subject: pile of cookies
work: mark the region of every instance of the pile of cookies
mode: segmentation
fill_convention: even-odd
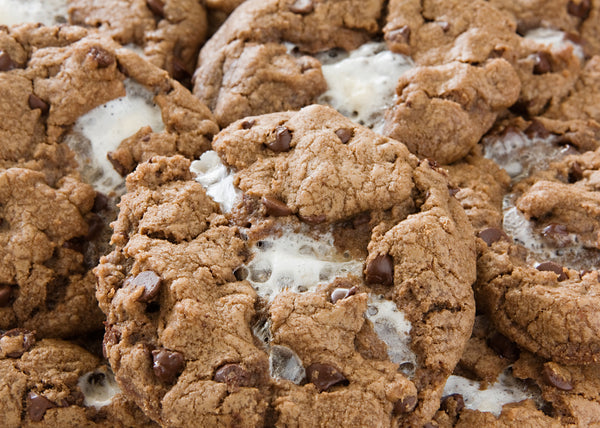
[[[213,427],[309,427],[600,426],[600,2],[596,0],[105,0],[0,0],[0,426]]]

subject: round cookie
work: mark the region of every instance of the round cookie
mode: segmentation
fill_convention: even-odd
[[[15,329],[0,333],[0,409],[2,416],[2,425],[7,428],[26,427],[53,427],[57,426],[100,427],[150,427],[155,426],[132,402],[128,401],[120,391],[109,368],[97,358],[78,346],[68,342],[54,339],[46,339],[36,342],[33,333],[23,329]]]
[[[168,75],[106,37],[91,35],[79,27],[45,27],[33,25],[0,28],[0,110],[4,120],[0,128],[0,239],[2,243],[0,269],[0,328],[24,327],[36,331],[40,337],[68,337],[102,328],[102,315],[94,298],[95,279],[90,270],[108,248],[108,224],[115,216],[115,201],[123,185],[123,176],[140,161],[153,155],[181,153],[193,158],[204,152],[217,128],[208,109]]]
[[[241,422],[248,426],[299,424],[307,426],[425,424],[437,409],[445,380],[457,363],[471,330],[475,310],[470,285],[474,279],[473,232],[461,207],[449,192],[447,179],[434,163],[418,161],[403,145],[357,125],[326,106],[310,106],[297,113],[280,113],[250,118],[232,124],[215,138],[214,146],[219,156],[205,154],[193,168],[198,173],[196,182],[184,158],[153,158],[130,175],[113,236],[116,248],[95,270],[99,280],[97,297],[108,318],[104,345],[118,382],[149,416],[164,425],[229,425]],[[224,193],[238,194],[230,204],[223,197]],[[237,172],[228,180],[227,167]],[[349,402],[361,402],[361,406],[348,407]],[[222,215],[217,202],[230,214]]]

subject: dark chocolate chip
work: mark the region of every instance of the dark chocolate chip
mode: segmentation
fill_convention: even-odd
[[[34,333],[28,330],[21,328],[14,328],[3,333],[0,338],[5,337],[13,337],[22,336],[22,345],[20,350],[12,352],[6,354],[7,357],[12,358],[19,358],[33,346],[36,342]]]
[[[290,150],[290,146],[292,135],[288,128],[284,126],[277,126],[275,130],[275,140],[265,144],[270,149],[275,152],[285,152]]]
[[[168,349],[152,350],[153,364],[153,370],[156,377],[165,383],[172,383],[183,370],[185,366],[185,361],[184,356],[179,352],[166,350]]]
[[[92,213],[87,219],[88,227],[88,231],[86,237],[87,240],[92,240],[96,238],[100,235],[106,224],[104,220],[98,214]]]
[[[393,410],[395,414],[403,414],[412,412],[417,406],[418,400],[416,396],[409,396],[399,400],[394,404],[394,408]]]
[[[537,265],[536,269],[540,271],[549,271],[554,272],[557,276],[558,274],[558,281],[562,281],[567,279],[567,276],[563,270],[562,266],[554,262],[550,261],[546,262],[544,262]]]
[[[335,133],[341,141],[344,145],[345,144],[352,138],[353,134],[353,130],[349,128],[341,128],[337,130],[336,129]]]
[[[352,227],[356,229],[357,228],[370,222],[371,218],[369,213],[361,213],[353,218],[352,221]]]
[[[80,237],[76,237],[64,242],[62,246],[64,248],[78,252],[83,254],[85,252],[86,246],[88,242],[85,238]]]
[[[235,278],[239,281],[241,281],[245,280],[248,276],[248,269],[244,267],[241,267],[234,270],[234,274]]]
[[[115,327],[107,324],[106,328],[106,332],[105,332],[102,345],[103,345],[103,356],[108,359],[107,345],[112,346],[120,342],[121,336],[121,332]]]
[[[300,216],[300,218],[303,222],[314,225],[323,223],[326,221],[326,217],[325,213],[320,215],[306,216]]]
[[[34,94],[30,94],[29,96],[28,103],[31,109],[40,109],[42,113],[43,114],[47,114],[49,111],[49,105],[44,101],[35,95]]]
[[[142,294],[138,299],[138,302],[142,302],[145,303],[150,301],[156,297],[159,292],[161,284],[161,279],[155,272],[151,271],[143,271],[137,275],[131,280],[131,284],[135,287],[143,287],[144,290]]]
[[[229,387],[247,387],[252,385],[251,378],[250,374],[242,367],[238,364],[230,363],[222,366],[216,371],[214,377],[214,381],[222,383],[226,383]]]
[[[571,391],[573,389],[573,385],[566,379],[560,374],[556,372],[548,365],[544,365],[543,372],[544,378],[546,382],[555,387],[561,390],[567,391]]]
[[[552,56],[546,52],[542,51],[536,53],[533,57],[534,61],[533,73],[537,75],[544,74],[548,73],[552,71]]]
[[[112,152],[108,152],[107,154],[107,158],[111,163],[116,172],[120,174],[123,178],[124,177],[130,172],[119,160],[114,157]]]
[[[567,10],[569,14],[578,18],[582,19],[586,19],[589,15],[591,7],[591,0],[570,0],[567,5]]]
[[[518,347],[511,341],[506,337],[500,333],[496,333],[486,340],[488,346],[501,357],[511,361],[515,361],[520,355],[520,351]]]
[[[37,422],[42,421],[47,410],[52,408],[57,407],[53,402],[49,400],[45,397],[38,394],[32,391],[30,391],[27,398],[28,406],[28,410],[29,416],[32,421]]]
[[[482,230],[477,234],[489,247],[495,242],[502,240],[509,240],[508,236],[503,230],[496,228],[490,228]]]
[[[366,269],[366,282],[369,284],[381,284],[387,286],[393,285],[394,272],[393,258],[389,255],[385,255],[379,255],[369,262]]]
[[[455,393],[442,398],[441,405],[441,409],[446,413],[455,419],[463,409],[464,409],[465,405],[463,397],[461,394]]]
[[[574,183],[583,179],[583,171],[584,173],[582,166],[577,162],[573,162],[570,167],[569,173],[568,177],[569,183]]]
[[[17,65],[6,51],[0,50],[0,72],[5,71],[9,71],[13,69],[17,68]]]
[[[242,129],[247,129],[245,130],[252,128],[255,124],[256,123],[255,119],[246,119],[248,120],[244,120],[241,124]]]
[[[97,191],[95,196],[94,203],[92,210],[94,212],[98,212],[103,210],[107,208],[109,200],[107,196],[104,193]]]
[[[274,198],[266,197],[262,197],[262,202],[266,209],[267,214],[271,216],[277,217],[286,216],[292,214],[292,210],[284,203]]]
[[[331,365],[318,363],[314,363],[306,368],[306,374],[309,382],[314,384],[319,391],[320,392],[325,391],[338,384],[347,383],[347,379],[338,369]]]
[[[525,134],[530,137],[536,136],[542,138],[546,138],[551,134],[542,123],[540,120],[534,119],[524,131]]]
[[[9,305],[11,301],[12,293],[12,288],[10,285],[4,284],[0,284],[0,307],[5,307]]]
[[[189,80],[192,76],[185,66],[182,60],[174,56],[172,59],[172,75],[176,80],[183,81]]]
[[[338,301],[354,295],[355,295],[358,290],[358,288],[354,286],[355,287],[349,288],[351,289],[341,288],[336,288],[331,294],[331,300],[334,305],[337,301]]]
[[[542,235],[549,238],[554,239],[560,239],[565,237],[568,235],[568,231],[565,225],[555,223],[551,223],[542,230]]]
[[[314,9],[314,6],[312,0],[295,0],[293,4],[289,8],[291,12],[299,14],[307,14],[311,13]]]
[[[115,62],[115,57],[109,52],[103,48],[99,47],[91,47],[88,53],[89,57],[94,60],[99,68],[105,68],[111,65]]]
[[[401,43],[408,44],[410,39],[411,31],[410,26],[405,25],[397,29],[391,31],[386,34],[386,38],[391,41],[397,43]]]
[[[165,16],[164,8],[165,6],[164,2],[160,0],[147,0],[146,3],[148,7],[154,15],[155,15],[160,18],[164,18]]]

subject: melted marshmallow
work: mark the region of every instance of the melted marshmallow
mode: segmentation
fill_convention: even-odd
[[[414,64],[410,58],[387,50],[384,43],[370,42],[347,54],[341,53],[337,50],[330,51],[319,54],[318,58],[322,64],[322,71],[328,85],[328,89],[319,99],[320,103],[329,104],[341,113],[359,123],[370,127],[377,131],[381,131],[384,123],[384,112],[393,105],[397,83],[401,75],[412,68]]]
[[[84,405],[88,407],[95,407],[97,410],[104,406],[111,404],[113,397],[121,391],[115,380],[114,376],[109,369],[101,369],[96,371],[87,373],[80,377],[78,381],[78,386],[84,395]]]
[[[153,102],[153,93],[140,84],[130,79],[125,79],[126,96],[115,99],[95,108],[79,118],[75,124],[72,131],[66,138],[67,143],[80,157],[83,177],[98,190],[105,193],[109,193],[123,188],[124,180],[114,169],[107,157],[107,153],[115,150],[124,139],[131,136],[144,126],[150,126],[154,132],[160,132],[165,129],[160,110]]]
[[[351,275],[362,277],[363,263],[358,261],[341,261],[342,256],[338,255],[333,245],[333,237],[329,234],[324,236],[319,241],[300,233],[288,232],[279,237],[271,237],[258,242],[252,249],[253,257],[247,266],[249,281],[261,297],[272,299],[280,292],[286,290],[300,292],[312,290],[319,284],[329,283],[336,278]]]
[[[269,360],[270,376],[276,379],[286,379],[291,381],[296,384],[300,384],[306,378],[306,373],[302,361],[294,351],[284,346],[275,345],[270,348]]]
[[[0,0],[0,25],[13,25],[23,23],[40,23],[49,26],[66,23],[68,17],[67,0]]]
[[[205,188],[207,193],[215,202],[219,203],[223,212],[230,212],[238,199],[241,198],[242,192],[234,186],[233,182],[234,176],[233,172],[224,165],[216,152],[212,151],[207,151],[201,155],[200,159],[192,162],[190,169],[196,176],[196,180]]]
[[[368,302],[367,310],[365,316],[373,323],[374,329],[378,336],[387,346],[387,350],[391,361],[399,365],[401,370],[410,377],[414,376],[417,360],[416,356],[410,347],[411,338],[410,337],[411,324],[405,317],[403,313],[399,311],[395,303],[377,296],[371,295]]]
[[[507,373],[501,373],[497,381],[486,389],[481,389],[480,382],[472,380],[459,376],[452,375],[448,378],[443,392],[443,396],[454,394],[461,394],[463,398],[466,408],[483,412],[489,412],[498,417],[502,410],[503,405],[522,401],[526,399],[538,399],[534,393],[528,389],[526,385]]]
[[[567,46],[572,46],[575,55],[581,59],[584,59],[584,53],[581,46],[570,41],[566,37],[566,33],[562,31],[549,28],[536,28],[527,32],[524,37],[534,41],[539,44],[548,46],[552,48],[563,48]]]

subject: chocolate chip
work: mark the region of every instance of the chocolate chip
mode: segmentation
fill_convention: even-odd
[[[409,396],[399,400],[394,404],[394,408],[393,410],[395,414],[403,414],[412,412],[416,408],[418,401],[417,397],[413,396]]]
[[[393,258],[389,255],[379,255],[369,262],[366,269],[366,282],[369,284],[381,284],[387,286],[393,285],[394,272]]]
[[[289,8],[291,12],[301,14],[306,14],[310,13],[314,10],[314,6],[312,0],[296,0]]]
[[[278,126],[275,130],[275,140],[265,144],[270,149],[275,152],[285,152],[290,150],[290,145],[292,137],[291,133],[287,127],[283,126]]]
[[[107,346],[108,345],[112,346],[120,342],[121,337],[121,333],[116,327],[111,325],[106,325],[106,331],[104,335],[102,346],[102,352],[104,357],[108,359]]]
[[[401,43],[408,44],[410,39],[411,31],[410,27],[405,25],[397,29],[390,31],[386,34],[386,39],[387,39],[396,43]]]
[[[352,138],[353,134],[353,130],[348,128],[341,128],[337,130],[336,129],[335,134],[336,134],[343,144],[345,144]]]
[[[550,261],[546,262],[544,262],[537,265],[536,269],[540,271],[550,271],[556,273],[558,276],[558,281],[562,281],[567,279],[568,278],[564,271],[562,266],[554,262]]]
[[[6,51],[0,50],[0,72],[5,71],[9,71],[13,69],[17,68],[17,65]]]
[[[130,172],[117,158],[115,158],[112,152],[108,152],[107,154],[107,158],[111,163],[116,172],[120,174],[123,178],[124,177]]]
[[[262,202],[266,209],[267,214],[271,216],[277,217],[286,216],[292,214],[292,210],[284,203],[274,198],[266,197],[262,197]]]
[[[545,364],[543,370],[543,375],[546,382],[555,387],[561,390],[567,391],[571,391],[573,389],[573,385],[559,373],[553,370],[549,365]]]
[[[30,93],[29,97],[28,102],[30,108],[33,109],[40,109],[42,113],[43,114],[47,114],[49,111],[49,105],[44,101],[35,95]]]
[[[10,285],[4,284],[0,284],[0,307],[5,307],[9,305],[11,301],[12,292],[12,288]]]
[[[183,370],[185,366],[185,361],[184,356],[179,352],[166,350],[168,349],[152,350],[153,364],[153,370],[156,377],[165,383],[172,383]]]
[[[518,347],[511,341],[506,337],[500,333],[496,333],[486,340],[487,345],[501,357],[511,361],[515,361],[520,355],[520,351]]]
[[[108,198],[104,193],[97,191],[95,196],[94,203],[92,210],[94,212],[98,212],[103,210],[107,208],[109,202]]]
[[[245,130],[252,128],[255,124],[256,123],[255,119],[246,119],[248,120],[244,120],[241,124],[242,129],[247,129]]]
[[[248,276],[249,273],[247,268],[243,267],[241,267],[234,270],[234,274],[235,278],[239,281],[241,281],[245,280]]]
[[[300,216],[300,219],[304,222],[315,225],[320,224],[326,221],[326,217],[325,213],[320,215],[304,216]]]
[[[331,301],[334,305],[337,301],[344,299],[353,295],[355,295],[358,290],[358,288],[357,287],[353,287],[349,289],[343,288],[336,288],[331,294]]]
[[[242,367],[238,364],[230,363],[222,366],[216,371],[214,377],[214,381],[222,383],[226,383],[229,387],[246,387],[252,385],[250,374]]]
[[[456,393],[447,396],[442,399],[441,404],[441,409],[446,413],[452,417],[456,419],[465,406],[464,400],[461,394]]]
[[[88,241],[85,239],[81,237],[76,237],[64,242],[62,246],[64,248],[78,252],[83,254],[85,252]]]
[[[574,183],[583,179],[583,171],[584,173],[582,166],[577,162],[573,162],[570,167],[569,173],[568,176],[569,183]]]
[[[160,18],[164,18],[165,16],[164,8],[165,6],[164,2],[160,0],[147,0],[146,3],[148,7],[154,15],[155,15]]]
[[[542,123],[540,120],[534,119],[524,131],[525,134],[530,137],[536,136],[542,138],[546,138],[551,134]]]
[[[14,328],[3,333],[0,338],[5,337],[15,337],[22,336],[22,343],[19,344],[19,349],[5,354],[8,358],[19,358],[33,346],[36,342],[34,332],[21,328]]]
[[[57,407],[53,402],[49,400],[45,397],[38,394],[32,391],[30,391],[27,398],[28,404],[28,411],[30,419],[35,422],[42,421],[47,410],[52,408]]]
[[[370,222],[371,218],[369,213],[361,213],[353,218],[352,221],[352,226],[354,229],[358,228],[363,225],[367,224]]]
[[[111,65],[115,62],[115,57],[109,52],[103,48],[99,47],[91,47],[87,55],[93,60],[94,60],[99,68],[105,68]]]
[[[559,239],[564,239],[564,237],[568,235],[568,231],[565,225],[555,223],[551,223],[542,230],[542,235],[548,238],[555,239],[555,240]]]
[[[150,301],[156,297],[159,292],[161,284],[161,279],[155,272],[151,271],[143,271],[137,275],[131,280],[130,284],[135,287],[143,287],[144,289],[143,293],[136,301],[145,303]]]
[[[344,375],[339,370],[333,366],[328,364],[314,363],[306,368],[307,377],[309,382],[314,384],[319,391],[320,392],[325,391],[335,385],[348,382]]]
[[[578,18],[582,19],[586,19],[589,15],[591,7],[591,0],[570,0],[567,5],[567,10],[569,14]]]
[[[496,228],[490,228],[482,230],[477,234],[489,247],[495,242],[502,240],[509,240],[508,236],[503,230]]]
[[[544,74],[548,73],[552,71],[552,56],[546,52],[542,51],[535,53],[533,57],[534,62],[533,73],[537,75]]]

